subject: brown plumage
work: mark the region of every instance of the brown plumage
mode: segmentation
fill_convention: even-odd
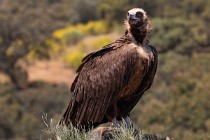
[[[102,123],[111,122],[115,118],[118,120],[129,116],[130,112],[134,107],[146,90],[149,89],[153,81],[157,66],[157,54],[156,49],[148,44],[148,34],[151,29],[151,24],[144,10],[136,8],[129,11],[128,12],[127,20],[125,21],[126,31],[124,35],[114,42],[105,46],[100,50],[87,55],[83,60],[77,71],[78,74],[71,87],[71,91],[73,94],[67,109],[62,118],[59,124],[69,125],[71,122],[74,126],[83,127],[81,128],[95,127]]]

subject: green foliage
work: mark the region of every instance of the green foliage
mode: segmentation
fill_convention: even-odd
[[[185,0],[181,1],[171,0],[170,1],[166,0],[156,0],[152,2],[145,0],[140,1],[138,0],[134,1],[122,0],[110,1],[112,0],[102,0],[99,7],[103,17],[108,21],[112,23],[119,20],[121,25],[123,20],[126,16],[126,11],[134,7],[141,7],[146,10],[148,14],[152,19],[156,18],[153,23],[154,28],[159,28],[158,32],[155,37],[155,42],[163,49],[167,49],[166,47],[170,46],[168,49],[174,49],[177,45],[181,44],[181,46],[178,50],[179,52],[190,53],[185,51],[187,47],[187,50],[191,44],[190,49],[195,49],[196,44],[201,46],[210,44],[210,33],[208,29],[209,25],[209,10],[210,2],[207,0]],[[163,28],[166,26],[170,27],[167,29]],[[183,47],[185,49],[179,49]],[[169,40],[172,39],[172,41]],[[122,17],[123,14],[123,18]]]
[[[48,59],[50,47],[46,45],[46,40],[51,37],[51,35],[54,30],[63,26],[67,23],[67,19],[71,16],[65,14],[69,12],[69,7],[64,7],[68,2],[64,0],[60,0],[60,3],[56,2],[48,2],[44,0],[36,1],[31,1],[23,0],[19,1],[7,0],[1,0],[0,3],[0,35],[0,71],[6,73],[10,78],[12,83],[16,85],[17,88],[21,88],[25,87],[28,83],[28,79],[27,77],[24,79],[25,76],[20,74],[19,72],[18,77],[15,72],[16,71],[16,67],[20,67],[19,62],[18,64],[19,59],[22,59],[33,50],[33,55],[38,54],[37,56],[42,56]],[[57,7],[62,7],[64,12],[57,12]],[[25,72],[27,76],[27,71],[24,71]]]
[[[186,21],[186,19],[182,18],[177,18],[163,19],[157,18],[152,21],[155,26],[152,33],[152,37],[151,42],[156,45],[155,47],[157,48],[159,52],[175,51],[185,53],[190,53],[193,49],[202,45],[204,45],[205,40],[205,36],[201,34],[199,34],[205,30],[203,29],[202,28],[202,23],[199,23],[199,21],[194,22],[192,21]]]
[[[97,20],[95,19],[99,18],[99,10],[98,8],[99,0],[71,0],[74,1],[70,4],[71,6],[72,14],[74,18],[74,23],[76,23],[80,22],[85,23],[91,20]]]
[[[179,139],[208,139],[208,134],[209,130],[208,121],[209,115],[208,111],[210,106],[209,102],[210,96],[207,94],[210,89],[209,84],[209,74],[210,66],[208,61],[210,58],[208,54],[193,54],[191,58],[175,53],[170,52],[165,54],[159,55],[159,65],[158,70],[153,86],[149,92],[151,93],[144,96],[135,109],[132,116],[136,119],[141,128],[156,133],[165,133],[174,138]]]
[[[117,21],[118,22],[122,23],[123,19],[125,19],[127,14],[127,11],[132,8],[137,7],[141,3],[137,0],[138,1],[121,0],[101,0],[99,7],[102,19],[103,18],[105,18],[108,22],[112,23]]]
[[[55,31],[53,35],[55,39],[59,40],[63,46],[65,45],[69,45],[74,44],[81,40],[84,36],[84,35],[83,31],[78,28],[78,27],[71,26],[69,27],[64,29],[60,29],[56,31]]]
[[[82,33],[86,35],[96,35],[106,33],[110,30],[109,29],[105,21],[100,20],[98,21],[91,21],[86,24],[81,24],[71,25],[65,28],[57,30],[53,33],[54,38],[59,39],[63,39],[61,38],[65,37],[65,35],[69,33],[74,32]]]
[[[78,50],[75,50],[71,52],[65,56],[64,55],[63,61],[64,59],[64,62],[68,63],[72,69],[76,70],[81,63],[82,60],[85,55],[83,52],[77,49]]]
[[[65,28],[57,30],[53,33],[53,37],[62,43],[60,44],[63,45],[70,45],[75,44],[80,41],[81,41],[84,36],[91,35],[97,35],[107,33],[110,31],[111,27],[108,27],[108,25],[105,21],[101,20],[97,21],[91,21],[86,24],[81,24],[71,25]]]
[[[91,53],[89,52],[97,51],[106,45],[112,42],[111,36],[109,35],[104,35],[102,36],[101,36],[94,38],[91,39],[91,42],[86,43],[86,41],[85,40],[78,44],[78,46],[75,46],[80,49],[86,54]]]
[[[69,43],[74,44],[76,43],[83,38],[83,33],[77,30],[72,30],[72,31],[64,33],[63,38],[65,43],[66,42],[67,44],[71,44]]]
[[[45,40],[51,36],[51,34],[56,28],[64,26],[67,22],[66,21],[70,16],[64,15],[70,11],[67,9],[64,10],[66,11],[59,15],[55,13],[58,13],[56,7],[68,8],[63,5],[68,4],[63,0],[59,1],[62,3],[47,3],[46,1],[42,0],[38,2],[36,1],[30,1],[22,0],[21,5],[20,2],[8,0],[10,1],[6,2],[6,0],[2,0],[0,10],[0,18],[1,22],[0,37],[2,40],[1,49],[5,51],[11,47],[15,46],[21,46],[11,53],[15,56],[15,54],[19,56],[21,53],[24,57],[34,46],[40,46],[39,49],[45,50],[47,55],[47,49],[44,45]],[[57,18],[61,18],[60,21],[54,20]],[[26,50],[27,51],[23,54],[22,53]],[[20,43],[21,41],[21,45],[19,45]]]
[[[112,40],[109,35],[104,35],[93,39],[89,39],[92,41],[87,43],[86,44],[86,40],[81,41],[81,43],[79,43],[75,46],[72,46],[72,48],[71,52],[67,54],[63,57],[63,61],[67,63],[72,69],[76,70],[79,66],[80,65],[82,60],[84,56],[91,52],[96,51],[100,49],[104,46],[110,43]]]
[[[94,49],[96,50],[100,49],[104,46],[108,44],[112,41],[108,36],[103,36],[97,39],[92,41],[92,44],[91,44]]]
[[[181,1],[173,0],[157,0],[153,1],[143,0],[136,0],[132,1],[126,0],[95,0],[91,1],[87,0],[48,0],[32,1],[22,0],[18,1],[10,0],[0,0],[0,19],[1,23],[0,34],[0,70],[6,72],[14,68],[10,66],[18,60],[28,54],[30,61],[38,56],[47,56],[51,54],[72,51],[63,58],[72,68],[76,69],[81,62],[81,60],[86,54],[97,50],[103,46],[113,41],[113,37],[105,34],[113,30],[112,25],[117,25],[122,34],[122,22],[126,17],[126,11],[134,7],[141,7],[145,9],[152,21],[154,30],[151,35],[151,44],[159,50],[159,62],[157,74],[153,85],[149,92],[151,94],[145,94],[131,115],[133,120],[143,129],[150,132],[167,134],[179,139],[189,140],[196,139],[209,139],[210,125],[210,105],[209,101],[210,81],[209,49],[210,41],[210,0],[185,0]],[[28,88],[22,91],[18,91],[8,85],[0,85],[0,139],[38,139],[41,133],[40,116],[44,111],[58,120],[69,101],[68,94],[62,94],[68,92],[68,87],[52,85],[47,85],[43,83],[39,83]],[[65,130],[59,132],[70,133]],[[23,75],[17,76],[21,79]],[[44,134],[41,138],[45,139]],[[66,47],[71,45],[70,49]]]
[[[84,26],[84,32],[87,34],[91,35],[95,35],[107,33],[112,29],[110,28],[112,27],[108,26],[107,22],[103,20],[98,20],[100,21],[91,21],[86,24],[86,26]]]
[[[47,46],[51,47],[50,48],[49,51],[50,49],[49,54],[53,56],[54,55],[62,53],[65,49],[65,46],[64,46],[59,43],[54,39],[47,39],[46,42]]]
[[[40,82],[30,84],[30,88],[20,91],[15,90],[15,88],[10,85],[0,85],[0,111],[1,109],[0,118],[0,139],[26,139],[35,140],[40,139],[40,134],[43,139],[45,139],[45,135],[42,135],[42,131],[41,131],[44,126],[41,122],[41,116],[43,112],[48,112],[48,115],[56,121],[60,120],[60,115],[64,110],[69,100],[69,94],[66,94],[69,88],[65,85],[51,85]]]

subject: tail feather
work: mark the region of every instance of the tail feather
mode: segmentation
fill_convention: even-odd
[[[94,128],[103,123],[104,123],[108,122],[108,120],[105,116],[100,122],[98,122],[93,119],[94,117],[94,115],[98,115],[98,112],[94,112],[93,110],[89,110],[90,107],[91,109],[93,105],[94,107],[94,103],[90,104],[87,102],[86,102],[83,104],[80,103],[73,99],[72,99],[69,104],[66,111],[65,112],[61,119],[59,123],[59,125],[64,125],[68,126],[72,125],[77,128],[84,131],[84,130],[89,131],[89,130]]]
[[[70,120],[71,116],[73,107],[73,103],[71,102],[70,102],[66,110],[59,123],[59,125],[66,125],[67,126],[72,123],[71,118]]]

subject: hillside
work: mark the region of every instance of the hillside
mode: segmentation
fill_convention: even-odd
[[[153,133],[167,135],[177,138],[192,139],[203,139],[208,137],[208,132],[210,128],[209,123],[209,116],[208,112],[209,108],[209,96],[207,91],[210,91],[209,87],[210,67],[209,62],[210,58],[208,53],[195,53],[191,56],[183,56],[179,54],[170,52],[165,54],[160,54],[158,71],[152,88],[145,94],[139,103],[132,112],[131,118],[136,124],[140,128],[148,133]],[[6,138],[14,137],[24,137],[28,139],[37,139],[40,134],[44,135],[41,131],[44,127],[41,118],[42,113],[47,113],[49,117],[53,118],[55,122],[58,121],[66,107],[71,96],[69,92],[71,81],[75,77],[75,73],[70,70],[62,60],[52,60],[48,61],[38,61],[28,68],[29,73],[32,74],[29,88],[17,92],[10,84],[3,84],[0,89],[1,103],[1,120],[5,120],[0,123],[2,128],[1,135]],[[14,136],[17,132],[21,136]],[[8,118],[4,118],[7,116],[11,116]],[[20,130],[19,126],[23,126]],[[37,137],[33,137],[35,133]]]
[[[0,3],[0,112],[0,139],[11,140],[28,140],[47,139],[48,136],[42,131],[45,127],[42,120],[42,114],[47,113],[49,118],[53,118],[54,126],[58,122],[67,106],[72,93],[69,90],[72,82],[76,75],[76,70],[81,63],[82,58],[89,53],[95,51],[117,39],[124,33],[123,25],[123,21],[126,17],[127,11],[134,7],[142,7],[147,13],[150,18],[153,25],[153,29],[149,38],[150,42],[157,50],[159,54],[158,68],[153,85],[144,95],[131,113],[131,119],[141,131],[142,129],[145,134],[159,134],[172,137],[178,140],[206,140],[210,139],[210,84],[210,15],[210,0],[185,0],[181,1],[171,0],[158,0],[154,1],[142,0],[129,1],[125,0],[47,0],[34,1],[22,0],[15,1],[11,0],[1,0]]]

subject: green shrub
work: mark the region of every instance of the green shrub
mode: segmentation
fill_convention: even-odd
[[[134,109],[130,115],[135,119],[142,129],[156,133],[164,133],[177,139],[191,140],[194,139],[199,140],[204,139],[208,139],[209,135],[209,122],[207,121],[209,118],[210,103],[209,101],[210,97],[208,93],[210,89],[209,82],[210,82],[209,75],[210,67],[209,63],[210,57],[208,53],[195,53],[190,57],[175,53],[171,52],[166,53],[159,55],[159,61],[158,70],[154,81],[152,86],[141,99],[138,104]],[[188,134],[192,134],[189,138]]]
[[[110,31],[110,27],[108,27],[108,24],[104,21],[100,20],[102,21],[91,21],[87,23],[84,27],[85,34],[86,33],[91,35],[95,35],[102,34],[106,33]]]
[[[64,51],[65,50],[65,46],[60,44],[60,43],[53,39],[50,39],[46,40],[47,47],[48,45],[49,47],[49,53],[52,57],[52,55],[56,55]]]
[[[155,25],[152,34],[151,42],[152,40],[152,42],[158,50],[160,52],[165,52],[173,50],[178,51],[176,52],[188,53],[194,48],[198,46],[203,45],[205,41],[205,36],[204,36],[202,27],[203,27],[202,23],[198,20],[194,21],[186,21],[186,19],[182,18],[171,18],[163,19],[157,18],[152,21],[153,25]]]
[[[82,30],[77,30],[77,29],[73,27],[69,27],[67,28],[61,29],[54,32],[53,37],[61,43],[61,45],[65,45],[63,46],[68,45],[74,44],[76,43],[84,37],[84,32],[80,31]]]
[[[91,52],[96,51],[100,49],[104,46],[110,43],[111,42],[111,38],[110,37],[105,35],[106,36],[97,37],[89,40],[92,40],[89,42],[90,41],[86,42],[88,41],[83,41],[77,45],[72,47],[73,49],[74,50],[63,57],[64,62],[68,63],[68,64],[72,69],[76,70],[81,63],[81,61],[85,56],[86,55]]]
[[[112,42],[111,36],[107,35],[102,35],[104,36],[96,37],[92,38],[87,41],[88,40],[85,40],[78,44],[76,47],[82,51],[86,54],[90,53],[91,52],[96,51],[100,49],[106,45]]]
[[[107,36],[103,36],[97,39],[92,41],[91,46],[92,44],[92,48],[97,50],[102,48],[104,46],[110,43],[111,43],[112,40]]]
[[[97,21],[91,21],[86,24],[81,24],[71,25],[65,28],[57,30],[53,33],[53,38],[54,38],[62,43],[62,45],[69,45],[77,43],[80,40],[85,36],[88,35],[95,35],[107,33],[109,32],[111,27],[109,27],[107,23],[105,21],[101,20]]]
[[[34,82],[30,83],[30,87],[23,90],[16,90],[12,85],[6,84],[0,84],[0,111],[1,109],[0,118],[0,139],[3,140],[7,139],[8,140],[16,139],[21,140],[39,140],[41,136],[45,140],[47,139],[44,136],[42,131],[41,131],[44,126],[41,122],[41,114],[44,112],[48,112],[48,115],[56,121],[60,119],[61,115],[64,111],[65,108],[69,101],[69,94],[66,94],[69,87],[66,85],[61,84],[59,85],[53,84],[49,84],[42,82]]]
[[[81,31],[73,30],[72,31],[64,33],[63,37],[64,43],[66,43],[68,45],[74,44],[81,40],[82,39],[84,35]]]
[[[68,63],[71,68],[75,70],[76,70],[81,63],[81,62],[85,55],[83,52],[77,49],[78,50],[75,50],[71,52],[65,56],[64,55],[63,61],[64,59],[64,62]]]

